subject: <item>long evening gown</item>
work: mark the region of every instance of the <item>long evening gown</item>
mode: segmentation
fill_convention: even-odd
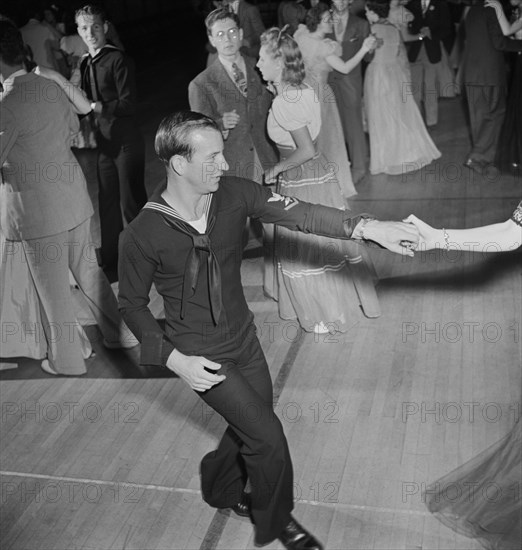
[[[34,359],[44,359],[47,354],[47,341],[43,329],[40,304],[31,274],[27,265],[24,261],[20,261],[23,255],[21,250],[22,242],[7,241],[0,230],[0,320],[2,328],[2,344],[0,350],[0,358],[26,357]],[[15,364],[3,364],[0,359],[0,369],[18,366]]]
[[[313,37],[305,25],[299,25],[294,37],[302,54],[306,71],[306,81],[315,91],[321,106],[321,128],[317,142],[318,149],[324,153],[336,169],[336,176],[342,193],[345,198],[357,194],[352,179],[349,160],[345,144],[343,131],[337,105],[333,91],[327,81],[329,73],[332,69],[326,61],[327,55],[341,55],[341,45],[330,39]]]
[[[522,485],[522,421],[518,421],[512,430],[502,439],[468,462],[429,486],[426,491],[426,504],[429,510],[443,523],[455,531],[468,537],[477,539],[487,550],[520,550],[522,542],[522,503],[520,493]]]
[[[380,312],[370,273],[362,282],[359,275],[362,268],[368,271],[366,264],[360,258],[354,267],[349,261],[354,255],[353,242],[300,233],[277,226],[276,241],[276,256],[278,260],[279,290],[279,314],[284,319],[297,319],[304,330],[313,331],[316,324],[322,323],[331,332],[347,332],[361,316],[359,301],[367,316],[379,316]],[[269,113],[267,124],[268,134],[277,145],[282,158],[288,158],[296,148],[290,132],[306,126],[315,144],[321,127],[321,109],[314,91],[310,86],[301,90],[276,96]],[[279,190],[283,194],[306,201],[344,209],[343,198],[333,169],[329,161],[322,152],[318,151],[314,158],[281,174],[279,180]]]
[[[410,71],[405,49],[399,30],[393,25],[387,22],[372,24],[372,33],[383,41],[382,45],[375,50],[374,56],[366,72],[364,86],[364,101],[367,114],[371,153],[370,170],[371,174],[384,173],[395,175],[419,169],[441,156],[428,133],[412,94]]]
[[[2,344],[0,348],[0,370],[18,367],[19,358],[23,357],[38,360],[44,359],[48,354],[49,341],[44,327],[48,322],[25,257],[23,241],[8,241],[0,230],[0,326],[2,326]],[[83,358],[88,359],[93,352],[91,343],[80,323],[75,318],[75,333],[79,340]],[[66,288],[63,292],[69,292],[70,288]]]
[[[425,492],[426,504],[428,508],[440,521],[460,534],[477,539],[483,547],[489,550],[519,550],[522,546],[522,501],[521,497],[522,479],[522,421],[518,418],[516,424],[506,436],[463,465],[430,485]],[[511,217],[514,222],[522,227],[522,201]]]

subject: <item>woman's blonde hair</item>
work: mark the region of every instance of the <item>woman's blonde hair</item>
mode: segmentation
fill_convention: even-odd
[[[266,47],[269,54],[276,58],[281,58],[283,62],[282,82],[296,86],[302,84],[306,76],[304,63],[301,52],[295,40],[289,34],[285,32],[286,26],[281,29],[274,27],[267,30],[261,35],[261,45]]]

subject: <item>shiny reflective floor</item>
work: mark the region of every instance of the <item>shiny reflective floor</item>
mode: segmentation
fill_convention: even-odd
[[[520,413],[521,365],[520,348],[520,252],[499,255],[423,253],[409,260],[378,249],[369,250],[380,279],[378,294],[383,314],[379,319],[356,318],[349,333],[330,336],[301,333],[295,322],[279,320],[276,302],[263,297],[260,250],[253,241],[243,263],[244,287],[273,376],[277,411],[282,420],[294,461],[296,517],[330,549],[476,549],[480,545],[445,528],[425,510],[422,493],[426,486],[507,434]],[[87,328],[97,355],[88,360],[88,374],[79,378],[50,377],[34,361],[23,360],[0,372],[2,409],[0,429],[1,533],[3,550],[253,549],[253,532],[249,520],[209,508],[200,498],[198,469],[201,456],[214,448],[225,423],[179,380],[166,371],[140,368],[137,350],[110,351],[100,347],[97,327]],[[404,176],[372,176],[363,181],[352,203],[353,211],[369,211],[384,219],[401,219],[411,212],[439,227],[470,227],[507,219],[520,200],[520,181],[506,174],[488,180],[462,166],[470,143],[460,98],[441,100],[439,125],[430,131],[443,156],[430,166]],[[159,119],[171,110],[187,106],[182,84],[202,67],[158,68],[159,60],[139,72],[142,101],[140,115],[147,142],[147,183],[149,191],[163,179],[162,168],[152,155],[153,135]],[[152,293],[151,307],[158,318],[162,318],[162,301]],[[86,324],[91,319],[80,299],[78,313]],[[277,542],[266,548],[282,548]]]

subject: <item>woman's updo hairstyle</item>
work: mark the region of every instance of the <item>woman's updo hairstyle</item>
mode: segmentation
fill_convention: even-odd
[[[320,24],[325,12],[329,12],[329,8],[327,4],[320,2],[315,7],[311,8],[307,11],[305,22],[307,27],[310,32],[315,32]]]
[[[282,81],[287,84],[297,86],[301,85],[305,77],[305,71],[304,62],[301,53],[297,44],[293,37],[285,32],[286,26],[281,29],[274,27],[267,30],[261,35],[261,45],[266,47],[269,54],[276,59],[280,58],[283,62]]]

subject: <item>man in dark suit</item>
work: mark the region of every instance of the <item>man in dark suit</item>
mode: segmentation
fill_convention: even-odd
[[[345,139],[348,147],[349,156],[352,166],[352,177],[355,184],[362,180],[367,171],[367,161],[368,151],[365,134],[363,129],[362,110],[362,69],[359,65],[346,75],[333,70],[329,76],[329,83],[332,87],[339,110]],[[368,21],[348,12],[352,0],[333,0],[333,21],[334,33],[328,37],[338,42],[342,48],[342,59],[346,61],[354,56],[360,49],[364,40],[370,34]]]
[[[278,7],[277,14],[277,24],[279,28],[283,28],[286,25],[288,25],[286,32],[293,36],[293,35],[297,29],[298,25],[304,23],[307,10],[303,4],[302,0],[282,0]]]
[[[407,43],[409,60],[411,64],[412,88],[414,98],[420,109],[424,107],[426,126],[434,126],[438,121],[438,99],[439,93],[437,85],[437,70],[442,58],[441,41],[448,26],[451,22],[450,14],[445,0],[411,0],[405,7],[413,14],[414,18],[408,25],[408,29],[411,34],[418,35],[418,39]]]
[[[257,57],[260,49],[260,37],[265,29],[259,10],[257,7],[243,0],[224,0],[223,4],[229,8],[233,13],[237,15],[243,34],[243,43],[241,52],[252,57]]]
[[[471,133],[472,148],[465,163],[469,168],[481,174],[493,163],[506,108],[507,83],[504,51],[522,51],[522,40],[514,40],[503,35],[494,9],[483,6],[483,1],[479,0],[471,6],[465,20],[466,45],[462,62],[462,78],[466,91]]]

